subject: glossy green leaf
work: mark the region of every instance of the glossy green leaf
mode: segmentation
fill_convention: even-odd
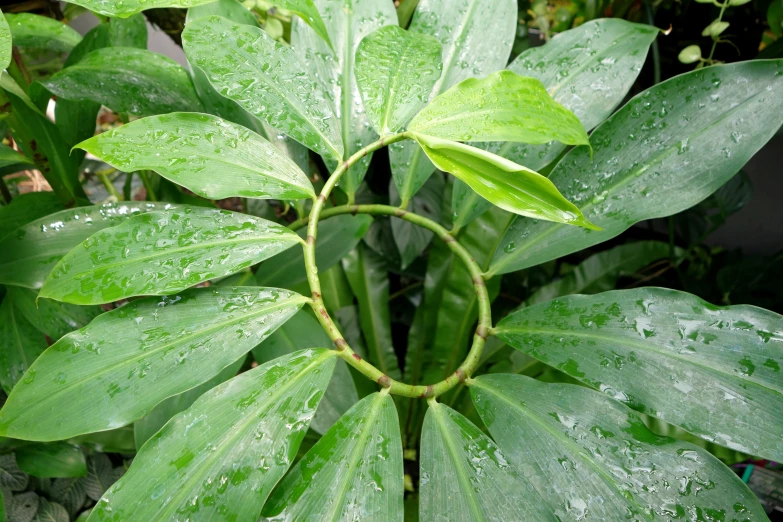
[[[48,298],[78,304],[100,304],[140,295],[162,295],[171,294],[207,280],[228,275],[259,262],[293,246],[301,241],[296,235],[281,225],[247,215],[221,210],[196,207],[186,207],[182,209],[165,210],[137,215],[114,227],[97,232],[61,259],[52,271],[40,291],[39,298]]]
[[[394,401],[388,394],[375,393],[359,401],[326,433],[281,482],[264,508],[264,516],[282,520],[310,520],[333,521],[342,520],[403,521],[403,462],[399,423]]]
[[[275,41],[259,28],[231,22],[224,18],[212,16],[190,21],[182,35],[184,48],[191,64],[201,69],[221,95],[235,101],[251,114],[269,123],[302,144],[327,157],[342,158],[343,148],[331,101],[319,82],[312,78],[290,47]]]
[[[124,202],[115,204],[99,205],[65,210],[47,215],[20,227],[0,241],[0,283],[40,289],[51,270],[63,256],[97,231],[117,225],[134,215],[165,208],[178,208],[173,205],[159,204],[147,202]]]
[[[66,334],[84,326],[103,312],[99,306],[77,306],[44,299],[37,302],[37,291],[21,287],[9,286],[7,290],[7,297],[12,300],[17,311],[22,316],[39,331],[55,341]]]
[[[748,454],[779,460],[783,457],[783,441],[779,436],[783,423],[783,337],[781,315],[751,306],[716,307],[686,293],[656,287],[607,292],[593,296],[571,296],[519,310],[497,324],[498,336],[508,344],[564,372],[649,415],[658,417],[703,438]]]
[[[462,415],[445,405],[432,402],[427,412],[422,431],[421,442],[419,518],[425,521],[442,519],[457,522],[528,520],[551,521],[556,520],[548,511],[542,499],[522,473],[510,465],[506,457],[491,439]]]
[[[0,143],[0,167],[7,167],[7,166],[21,163],[32,166],[33,162],[27,158],[27,157],[8,146]]]
[[[6,296],[0,304],[0,384],[8,395],[36,358],[48,347],[44,336],[16,309],[11,298]]]
[[[299,17],[305,23],[311,27],[315,33],[325,41],[331,48],[332,46],[327,29],[317,7],[312,0],[272,0],[268,2],[277,7],[290,11]]]
[[[471,78],[463,81],[432,100],[408,125],[408,129],[416,133],[454,141],[510,141],[539,144],[555,140],[571,145],[588,144],[588,138],[586,132],[575,115],[553,100],[539,80],[520,76],[510,71],[502,70],[481,79]]]
[[[298,310],[305,301],[304,297],[284,290],[243,287],[232,289],[215,287],[187,291],[176,296],[138,300],[100,316],[83,329],[67,335],[48,349],[27,372],[14,390],[0,413],[0,430],[4,436],[34,440],[57,440],[91,432],[117,428],[144,416],[161,401],[203,383],[251,349]]]
[[[355,247],[366,233],[373,221],[371,216],[362,214],[356,216],[346,215],[336,216],[319,223],[316,245],[316,263],[320,271],[326,270],[338,263],[349,252]],[[256,274],[256,281],[259,285],[291,288],[306,282],[307,278],[304,264],[303,251],[297,248],[289,250],[263,263],[259,268]],[[303,239],[306,235],[306,227],[297,232]]]
[[[127,47],[106,47],[91,52],[78,62],[64,69],[41,83],[56,96],[71,100],[88,100],[98,102],[116,112],[123,112],[138,116],[146,116],[179,111],[199,112],[202,107],[189,76],[183,67],[168,57],[145,50]]]
[[[81,6],[101,15],[112,17],[126,18],[147,9],[172,7],[177,8],[185,8],[212,2],[213,0],[104,0],[74,0],[69,3]]]
[[[26,194],[16,195],[9,204],[0,207],[0,244],[2,244],[2,240],[18,228],[38,219],[63,209],[63,206],[56,194],[52,192],[31,192]]]
[[[295,18],[292,25],[291,40],[293,48],[310,70],[314,71],[325,87],[336,111],[334,116],[337,120],[339,134],[344,146],[343,155],[325,157],[327,166],[331,172],[340,161],[348,158],[361,148],[377,140],[378,136],[372,128],[359,91],[355,74],[355,63],[356,50],[363,38],[383,26],[398,24],[393,2],[385,0],[315,0],[315,4],[322,17],[330,37],[333,50],[311,29]],[[354,195],[366,173],[371,157],[367,155],[355,164],[342,176],[340,186],[349,195]]]
[[[26,445],[20,448],[16,452],[17,463],[22,471],[36,477],[52,478],[57,477],[78,477],[87,475],[86,463],[84,454],[79,447],[65,442],[56,442],[47,444],[36,444]]]
[[[563,158],[549,177],[566,199],[575,203],[587,219],[601,227],[603,231],[587,231],[540,221],[517,219],[507,231],[501,248],[496,251],[490,269],[491,273],[506,273],[538,264],[588,247],[616,236],[638,221],[675,214],[701,201],[732,177],[773,135],[783,120],[783,59],[738,63],[701,69],[670,79],[637,96],[593,132],[590,140],[594,150],[593,158],[585,147],[574,149]]]
[[[358,301],[361,328],[366,342],[368,359],[387,376],[397,380],[400,376],[399,362],[393,346],[392,339],[389,306],[389,280],[384,260],[363,244],[359,245],[343,258],[343,267],[352,290]]]
[[[225,367],[216,375],[207,381],[180,394],[172,396],[160,403],[144,416],[133,423],[133,431],[135,446],[137,451],[175,415],[187,409],[203,394],[220,384],[236,376],[247,356],[242,355],[239,359]]]
[[[99,135],[76,145],[120,170],[128,172],[150,169],[206,198],[219,199],[230,197],[244,197],[286,199],[296,199],[314,197],[312,185],[304,173],[295,164],[268,141],[242,126],[206,114],[174,113],[144,118]],[[216,180],[215,172],[221,173]]]
[[[435,97],[463,80],[473,77],[483,77],[505,67],[515,38],[518,14],[517,3],[512,0],[420,0],[409,29],[413,33],[418,33],[433,36],[441,42],[443,67],[442,72],[429,97]],[[418,145],[412,142],[406,141],[390,145],[389,150],[393,178],[403,201],[408,201],[418,190],[433,172],[434,167]]]
[[[426,103],[435,83],[441,75],[441,46],[437,39],[428,35],[413,33],[393,25],[380,28],[363,39],[356,50],[355,71],[357,85],[361,94],[364,107],[376,132],[383,136],[397,131],[408,123],[422,105]]]
[[[551,181],[537,173],[522,166],[483,150],[460,143],[418,134],[413,135],[433,163],[441,170],[448,172],[464,182],[480,195],[498,207],[516,214],[588,228],[593,230],[597,228],[584,218],[578,208],[563,197]]]
[[[12,60],[12,35],[7,21],[1,10],[0,12],[0,70],[4,70],[9,66]]]
[[[477,377],[470,388],[476,407],[496,442],[515,469],[523,470],[559,520],[690,519],[767,521],[759,502],[735,473],[706,451],[690,443],[653,434],[635,412],[594,391],[570,384],[547,384],[526,377],[500,374]]]
[[[400,254],[401,269],[405,269],[423,252],[433,239],[434,233],[410,222],[400,219],[391,219],[391,228],[394,241]],[[419,215],[440,222],[441,206],[444,195],[445,183],[443,176],[435,176],[431,177],[411,199],[407,209]],[[393,181],[389,186],[389,193],[392,204],[396,206],[401,204]]]
[[[109,19],[109,41],[111,46],[118,47],[133,47],[146,50],[147,46],[148,35],[146,19],[143,15],[138,14],[125,18],[121,18],[117,17]]]
[[[68,52],[82,40],[81,35],[65,23],[49,17],[24,12],[17,14],[5,13],[5,18],[9,26],[14,46],[21,48],[31,48],[44,49],[56,52]]]
[[[220,16],[228,19],[234,22],[258,27],[258,21],[252,12],[237,0],[218,0],[208,3],[192,7],[187,12],[186,24],[199,18],[210,16]]]
[[[83,447],[88,448],[96,452],[117,453],[132,453],[136,451],[136,447],[134,442],[133,425],[125,427],[78,436],[70,439],[70,441]],[[88,477],[89,475],[89,457],[88,459]]]
[[[94,522],[116,517],[122,520],[169,520],[183,515],[208,519],[256,520],[266,499],[292,463],[334,367],[334,352],[323,350],[305,350],[276,360],[244,373],[204,394],[186,411],[177,415],[141,448],[127,474],[106,493],[95,507],[89,520]]]

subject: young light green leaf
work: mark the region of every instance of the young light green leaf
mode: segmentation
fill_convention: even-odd
[[[420,487],[420,499],[419,514],[420,520],[436,520],[440,518],[456,522],[523,520],[556,521],[539,495],[516,469],[510,466],[506,457],[491,439],[462,415],[445,405],[432,402],[426,414],[421,436]]]
[[[263,516],[286,520],[298,520],[309,519],[325,521],[350,520],[385,521],[403,522],[403,462],[398,415],[393,399],[387,394],[375,393],[366,397],[352,407],[315,445],[297,464],[278,486],[264,509]]]
[[[147,442],[135,458],[127,474],[104,495],[93,510],[89,521],[96,522],[111,516],[124,520],[169,520],[178,513],[198,512],[200,517],[240,520],[256,520],[269,494],[291,465],[333,370],[336,352],[325,350],[304,350],[276,360],[244,373],[204,394],[187,410],[177,415]]]
[[[7,298],[12,300],[17,312],[43,334],[55,341],[66,334],[86,325],[103,312],[99,306],[76,306],[49,300],[43,300],[37,301],[37,292],[23,287],[9,286],[7,290]]]
[[[86,433],[117,428],[142,417],[163,400],[201,384],[235,361],[282,324],[303,305],[305,297],[284,290],[247,287],[233,289],[213,287],[188,291],[176,296],[138,300],[100,316],[85,328],[67,335],[49,348],[28,371],[14,390],[0,413],[0,431],[4,436],[42,441],[63,439]]]
[[[99,230],[117,225],[130,217],[141,213],[168,208],[175,209],[174,205],[145,202],[125,202],[113,204],[101,205],[64,210],[40,218],[20,227],[0,240],[0,283],[35,288],[40,288],[51,270],[61,258],[80,243]]]
[[[61,478],[85,476],[87,474],[86,463],[84,454],[78,446],[64,442],[56,442],[45,444],[28,444],[15,451],[18,464],[21,470],[35,477],[50,478],[61,477]]]
[[[423,104],[427,102],[433,86],[441,74],[441,46],[437,39],[428,35],[412,33],[397,26],[389,25],[376,30],[361,41],[356,50],[355,67],[356,82],[369,118],[376,132],[382,136],[395,132],[407,124]]]
[[[48,298],[75,304],[100,304],[140,295],[165,295],[177,292],[207,280],[229,275],[277,254],[300,242],[300,238],[281,225],[247,215],[222,210],[197,207],[186,207],[141,214],[132,217],[117,226],[97,232],[60,260],[47,278],[39,294],[39,298]]]
[[[236,24],[224,18],[212,16],[194,20],[187,25],[182,35],[184,48],[191,64],[203,71],[220,94],[235,101],[251,114],[269,123],[302,144],[324,156],[342,159],[343,147],[331,101],[319,82],[311,76],[290,47],[274,40],[259,28],[242,24]]]
[[[179,111],[200,112],[202,107],[189,76],[183,67],[170,58],[142,49],[126,47],[107,47],[92,51],[79,61],[41,82],[53,94],[69,100],[89,100],[98,102],[116,112],[124,112],[138,116],[146,116]]]
[[[702,56],[700,46],[695,44],[694,45],[690,45],[681,50],[678,56],[679,61],[684,64],[689,64],[694,63],[701,59]]]
[[[591,246],[616,236],[638,221],[675,214],[701,201],[727,181],[773,136],[783,119],[783,59],[730,64],[700,69],[668,80],[637,96],[593,132],[591,139],[594,150],[592,159],[587,148],[573,150],[564,157],[549,177],[567,199],[577,205],[586,218],[603,228],[599,233],[540,221],[517,219],[507,231],[501,246],[495,253],[490,273],[505,273],[529,267]]]
[[[783,455],[783,440],[778,436],[783,426],[783,325],[779,314],[750,306],[716,307],[686,293],[665,289],[642,288],[608,292],[591,296],[571,296],[519,310],[497,324],[498,336],[508,344],[652,416],[657,416],[698,436],[745,453],[780,460]]]
[[[312,0],[271,0],[269,3],[282,9],[290,11],[299,17],[305,23],[312,28],[315,33],[331,48],[333,49],[327,29],[317,7]]]
[[[471,78],[463,81],[437,97],[413,118],[408,126],[409,130],[416,133],[454,141],[509,141],[538,144],[556,140],[569,145],[588,144],[588,135],[575,115],[553,100],[539,80],[520,76],[504,69],[481,79]]]
[[[600,520],[619,520],[629,518],[660,518],[671,520],[688,517],[687,513],[705,513],[706,518],[761,521],[766,520],[763,509],[756,498],[735,473],[706,451],[690,443],[653,434],[635,412],[594,391],[570,384],[547,384],[522,376],[498,374],[479,376],[470,387],[475,406],[496,442],[515,469],[522,470],[559,520],[580,520],[588,517]]]
[[[20,48],[30,48],[43,49],[55,52],[69,52],[83,39],[79,33],[65,23],[49,17],[28,13],[11,14],[7,13],[5,17],[12,36],[13,45]]]
[[[33,362],[47,347],[46,339],[15,307],[11,298],[6,296],[0,305],[0,384],[8,395]]]
[[[69,3],[81,6],[99,14],[110,17],[127,18],[140,12],[147,9],[158,8],[186,8],[212,2],[215,0],[124,0],[120,1],[114,0],[74,0]]]
[[[722,33],[728,28],[730,24],[716,19],[705,28],[702,32],[702,36],[718,37]]]
[[[448,172],[464,182],[480,195],[495,205],[512,213],[544,220],[576,225],[593,230],[599,229],[586,220],[578,208],[563,197],[552,182],[545,177],[522,166],[483,150],[456,142],[414,133],[414,137],[433,163],[441,170]]]
[[[7,21],[1,10],[0,12],[0,70],[4,70],[10,65],[12,58],[12,35]]]
[[[145,169],[150,169],[206,198],[248,197],[268,199],[298,199],[311,197],[315,195],[310,181],[297,165],[269,142],[246,128],[211,115],[188,113],[173,113],[141,119],[94,137],[76,145],[120,170],[128,172]]]

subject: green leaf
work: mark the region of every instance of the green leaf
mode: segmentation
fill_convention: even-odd
[[[174,113],[144,118],[99,135],[76,145],[122,171],[129,172],[146,169],[154,170],[164,177],[189,189],[202,197],[213,199],[236,197],[295,199],[315,197],[311,183],[298,166],[269,142],[242,126],[206,114]],[[220,172],[220,178],[215,180],[215,172]]]
[[[767,520],[759,502],[735,473],[706,451],[690,443],[653,434],[635,412],[594,391],[570,384],[546,384],[523,376],[503,375],[485,375],[475,379],[470,388],[476,407],[496,442],[515,469],[523,470],[559,520],[580,520],[588,517],[599,520],[646,519],[660,518],[670,520],[688,518],[693,514],[705,520]]]
[[[321,16],[317,8],[312,0],[272,0],[268,2],[277,7],[290,11],[296,15],[305,23],[312,28],[315,33],[320,37],[333,49],[328,33],[327,29]]]
[[[400,254],[401,269],[405,269],[423,252],[433,239],[434,233],[417,225],[401,219],[391,219],[391,228],[394,241]],[[419,215],[430,219],[439,222],[441,214],[441,204],[444,196],[445,186],[444,176],[432,176],[411,199],[407,209]],[[396,206],[400,205],[400,200],[393,182],[389,186],[389,191],[391,203]]]
[[[107,47],[92,51],[79,61],[40,83],[58,97],[78,101],[89,100],[98,102],[114,111],[140,116],[146,116],[180,111],[199,112],[202,107],[189,76],[183,67],[168,57],[145,50],[127,47]]]
[[[169,520],[178,514],[197,513],[200,518],[255,520],[272,489],[291,465],[332,372],[336,352],[325,350],[305,350],[276,360],[249,371],[204,394],[192,407],[176,416],[144,446],[135,458],[127,474],[104,495],[93,510],[90,520],[95,521],[111,516],[123,520]]]
[[[31,48],[44,49],[55,52],[69,52],[83,39],[79,33],[64,23],[49,17],[28,13],[11,14],[7,13],[5,18],[9,26],[14,46],[21,48]]]
[[[63,506],[71,516],[75,516],[81,509],[84,505],[87,497],[83,478],[58,478],[52,482],[50,494],[52,499]]]
[[[783,120],[783,59],[729,64],[701,69],[673,78],[641,93],[595,130],[591,137],[594,153],[592,159],[587,149],[574,149],[563,158],[549,177],[566,199],[575,203],[587,219],[604,230],[588,231],[540,221],[517,219],[507,231],[501,246],[495,253],[490,273],[507,273],[545,262],[599,243],[616,236],[638,221],[675,214],[698,203],[731,178],[772,136]]]
[[[111,453],[123,453],[127,454],[136,452],[136,447],[134,442],[133,425],[125,427],[83,435],[70,439],[71,442],[90,449],[96,451]],[[89,475],[89,458],[88,460],[88,477]]]
[[[27,158],[27,157],[8,146],[0,143],[0,168],[20,163],[32,166],[33,162]]]
[[[258,27],[258,21],[252,12],[237,0],[220,0],[192,7],[188,10],[186,20],[186,25],[196,19],[209,16],[220,16],[237,23],[240,23]]]
[[[87,475],[84,479],[85,492],[90,499],[94,501],[99,501],[108,488],[123,474],[124,469],[120,468],[119,473],[117,468],[113,469],[111,462],[105,454],[101,453],[95,453],[87,458]]]
[[[38,219],[20,227],[0,241],[0,283],[40,289],[51,270],[63,256],[97,231],[117,225],[132,216],[151,211],[177,207],[172,205],[143,202],[123,202],[64,210]]]
[[[403,521],[403,462],[399,423],[393,399],[387,394],[373,393],[354,405],[313,447],[284,478],[264,508],[264,517],[278,517],[282,520],[302,520],[306,519],[328,521],[360,519],[364,520]]]
[[[415,138],[430,159],[439,169],[450,173],[467,184],[481,196],[502,209],[524,216],[534,217],[545,220],[575,225],[593,230],[598,229],[584,218],[578,208],[563,197],[551,181],[537,173],[522,166],[483,150],[460,143],[414,133]]]
[[[0,413],[0,431],[6,436],[31,440],[58,440],[86,433],[117,428],[142,417],[161,401],[205,382],[251,349],[298,310],[305,301],[304,297],[284,290],[243,287],[234,289],[213,287],[188,291],[176,296],[138,300],[100,316],[83,329],[67,335],[48,349],[29,370],[14,390]],[[53,408],[57,408],[58,416],[50,415]]]
[[[14,495],[10,500],[8,508],[8,519],[23,522],[32,522],[37,512],[40,503],[42,499],[34,492],[30,491],[25,493]]]
[[[686,293],[665,289],[641,288],[608,292],[592,296],[570,296],[520,310],[499,322],[496,328],[500,338],[510,345],[649,415],[658,417],[707,440],[750,454],[780,461],[783,456],[783,441],[779,436],[783,423],[783,356],[780,315],[750,306],[716,307]]]
[[[21,470],[33,476],[49,478],[60,477],[78,477],[87,475],[85,456],[77,446],[64,442],[56,442],[48,444],[37,444],[25,445],[16,451],[17,462]]]
[[[504,69],[481,79],[471,78],[463,81],[437,97],[413,118],[407,128],[415,133],[455,141],[510,141],[539,144],[555,140],[571,145],[589,144],[587,134],[575,115],[553,100],[539,80],[520,76]]]
[[[315,4],[322,17],[331,40],[332,49],[310,28],[297,19],[292,23],[291,38],[292,46],[309,70],[313,70],[328,91],[327,95],[336,108],[335,117],[338,121],[338,133],[344,146],[341,156],[325,156],[326,165],[331,172],[339,162],[348,158],[361,148],[377,140],[378,136],[372,128],[359,91],[355,74],[355,59],[357,47],[363,38],[383,26],[397,24],[397,18],[393,3],[386,0],[315,0]],[[355,164],[342,176],[340,186],[349,196],[355,194],[365,175],[372,155],[367,155]]]
[[[361,94],[365,110],[376,132],[383,136],[397,131],[408,123],[426,101],[441,73],[441,46],[438,40],[428,35],[411,33],[397,26],[390,25],[380,28],[363,39],[356,50],[355,71],[357,85]]]
[[[12,60],[12,35],[7,21],[1,10],[0,13],[0,70],[7,69]]]
[[[366,342],[368,359],[387,376],[397,380],[400,376],[399,362],[393,346],[392,339],[389,306],[389,280],[384,259],[371,251],[364,244],[360,244],[343,258],[343,267],[352,290],[358,301],[361,328]]]
[[[8,453],[10,454],[0,455],[0,487],[7,490],[16,491],[24,490],[27,486],[30,478],[18,466],[14,453]]]
[[[172,7],[177,8],[185,8],[212,2],[213,0],[124,0],[120,1],[114,0],[71,0],[69,3],[81,6],[101,15],[112,17],[127,18],[142,11],[147,9]]]
[[[146,20],[143,15],[138,14],[125,18],[119,18],[117,17],[109,19],[109,37],[110,45],[114,47],[133,47],[141,49],[147,49],[148,34]]]
[[[718,37],[722,33],[731,25],[727,22],[723,22],[717,19],[716,19],[705,28],[702,32],[702,36]]]
[[[190,21],[182,35],[184,48],[191,64],[201,69],[221,95],[236,102],[251,114],[269,123],[302,144],[327,157],[342,158],[343,149],[331,101],[319,82],[312,77],[291,48],[274,40],[259,28],[235,23],[220,17],[212,16]]]
[[[217,375],[205,382],[180,394],[172,396],[155,406],[148,414],[134,422],[133,426],[135,446],[137,451],[175,415],[187,409],[203,394],[220,384],[236,376],[247,356],[243,355],[239,359],[222,369]]]
[[[518,4],[512,0],[420,0],[409,29],[411,33],[418,33],[435,37],[441,42],[443,67],[441,76],[433,88],[429,98],[435,97],[461,81],[473,77],[483,77],[505,67],[515,38],[518,14]],[[417,144],[404,140],[390,146],[389,151],[393,177],[403,202],[407,202],[419,189],[435,169]]]
[[[75,304],[100,304],[140,295],[168,295],[205,281],[232,274],[272,256],[297,244],[300,240],[294,233],[276,223],[229,211],[196,207],[185,207],[141,214],[132,217],[117,226],[95,233],[59,261],[46,280],[39,294],[39,298],[48,298]]]
[[[315,250],[317,267],[320,271],[324,271],[335,265],[349,252],[355,247],[366,233],[373,221],[371,216],[362,214],[357,216],[345,215],[336,216],[319,223],[319,231]],[[299,249],[291,249],[264,262],[259,268],[256,274],[256,281],[258,285],[291,288],[306,283],[307,277],[304,265],[303,251]],[[299,236],[304,238],[306,234],[306,227],[298,231]]]
[[[40,503],[33,522],[68,522],[70,519],[68,512],[63,506],[55,502],[50,502],[44,498],[40,498]]]
[[[83,327],[103,312],[99,306],[76,306],[49,300],[41,300],[37,302],[37,293],[33,290],[20,287],[11,286],[7,287],[7,298],[12,300],[19,314],[43,334],[56,341],[61,337],[79,328]]]
[[[26,194],[16,195],[9,204],[0,207],[0,242],[15,230],[33,221],[64,208],[56,194],[52,192],[31,192]]]
[[[695,44],[686,47],[680,51],[678,55],[678,59],[681,63],[685,64],[689,64],[694,63],[700,60],[702,56],[700,46]]]
[[[419,519],[424,521],[441,519],[458,522],[521,520],[554,521],[542,499],[520,472],[510,466],[506,457],[494,443],[467,419],[446,405],[431,402],[425,417],[421,439]]]
[[[25,372],[33,362],[47,347],[46,339],[15,307],[11,298],[6,296],[0,304],[0,384],[8,395]]]

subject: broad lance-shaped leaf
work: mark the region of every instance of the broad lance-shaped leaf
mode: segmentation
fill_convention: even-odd
[[[37,291],[17,286],[7,286],[7,299],[11,299],[18,313],[43,334],[55,341],[66,334],[84,326],[104,311],[98,306],[77,306],[46,299],[37,301]]]
[[[428,35],[409,32],[397,26],[390,25],[380,28],[363,39],[356,50],[355,72],[357,85],[362,96],[363,105],[376,132],[382,136],[395,132],[404,126],[427,100],[432,89],[441,74],[441,46],[438,40]]]
[[[176,8],[185,8],[212,2],[215,0],[104,0],[75,0],[70,3],[84,7],[94,12],[105,16],[112,17],[126,18],[138,13],[146,9],[171,7]]]
[[[408,131],[454,141],[510,141],[540,144],[555,140],[571,145],[588,144],[588,138],[586,132],[575,115],[552,99],[540,81],[520,76],[510,71],[502,70],[481,79],[471,78],[463,81],[432,100],[408,125]]]
[[[355,74],[355,59],[357,47],[363,38],[382,26],[397,25],[397,18],[393,3],[382,0],[315,0],[315,4],[321,14],[332,43],[332,49],[311,29],[295,18],[292,24],[291,42],[294,49],[309,69],[315,71],[317,76],[328,91],[336,111],[336,117],[339,121],[339,131],[344,147],[343,156],[339,158],[325,157],[328,170],[336,168],[339,161],[348,158],[361,148],[377,140],[378,136],[371,126],[359,92]],[[341,188],[350,195],[354,194],[366,173],[372,155],[367,155],[351,167],[341,178]]]
[[[167,208],[178,208],[174,205],[145,202],[124,202],[64,210],[42,217],[20,227],[0,241],[0,283],[35,288],[40,288],[51,270],[61,258],[80,243],[99,230],[114,226],[137,214]]]
[[[373,393],[354,405],[313,447],[284,478],[264,508],[264,516],[282,520],[317,520],[326,521],[349,520],[394,521],[403,522],[403,462],[398,415],[393,399],[386,393]]]
[[[91,52],[79,61],[41,82],[47,89],[57,96],[70,100],[89,100],[98,102],[116,112],[125,112],[138,116],[146,116],[179,111],[200,112],[202,107],[189,76],[183,67],[170,58],[142,49],[126,47],[106,47]]]
[[[783,371],[783,320],[779,314],[749,306],[716,307],[686,293],[656,287],[606,292],[592,296],[570,296],[520,310],[500,321],[496,328],[498,336],[508,344],[645,413],[680,427],[704,439],[750,454],[783,461]]]
[[[126,173],[148,168],[206,198],[213,199],[236,197],[295,199],[315,197],[311,183],[298,166],[268,141],[244,127],[207,114],[173,113],[141,119],[94,137],[76,145]]]
[[[32,192],[18,195],[12,199],[10,203],[0,207],[0,245],[7,236],[18,228],[23,226],[33,221],[59,211],[64,208],[57,195],[52,192]]]
[[[333,49],[331,41],[326,27],[317,7],[312,0],[271,0],[269,3],[282,9],[290,11],[298,16],[300,20],[309,25],[320,38]]]
[[[189,23],[182,34],[184,48],[191,64],[203,71],[220,94],[235,101],[251,114],[269,123],[302,144],[326,157],[342,159],[343,147],[331,101],[320,82],[312,77],[291,48],[274,40],[259,28],[242,24],[236,24],[224,18],[212,16],[198,19]]]
[[[138,300],[100,316],[84,328],[67,335],[49,348],[28,371],[14,390],[0,413],[0,431],[5,436],[30,440],[59,440],[82,434],[121,427],[143,416],[164,399],[192,388],[208,380],[260,342],[299,309],[307,299],[286,290],[247,287],[229,288],[214,287],[191,290],[175,296]]]
[[[409,29],[413,33],[426,34],[436,38],[441,42],[443,64],[442,73],[428,98],[434,97],[467,78],[482,77],[505,67],[515,38],[518,14],[517,3],[512,0],[420,0]],[[417,144],[407,141],[390,145],[389,151],[393,177],[403,202],[407,202],[418,190],[435,169]]]
[[[21,447],[15,452],[19,468],[31,475],[44,478],[67,477],[81,477],[87,474],[86,462],[84,454],[78,446],[65,442],[57,442],[46,444],[32,444]]]
[[[5,18],[9,26],[14,46],[21,48],[28,48],[43,49],[55,52],[69,52],[82,40],[82,36],[75,30],[65,23],[49,17],[28,13],[11,14],[7,13]]]
[[[443,519],[458,522],[529,520],[544,521],[556,520],[548,510],[541,497],[532,487],[523,472],[512,467],[505,456],[492,440],[462,415],[445,405],[432,402],[426,414],[422,430],[421,445],[419,518],[426,521]]]
[[[336,352],[327,350],[304,350],[262,365],[228,381],[200,397],[191,408],[177,415],[143,446],[135,458],[128,472],[101,498],[88,519],[92,522],[112,519],[127,520],[169,520],[198,513],[199,519],[256,520],[269,494],[291,465],[331,376]]]
[[[591,137],[594,155],[585,147],[573,149],[561,160],[549,177],[567,199],[577,205],[586,218],[603,228],[601,232],[580,230],[541,221],[517,219],[506,233],[501,247],[495,253],[489,273],[505,273],[536,265],[611,239],[638,221],[675,214],[698,203],[730,179],[774,134],[783,121],[783,59],[738,63],[704,68],[672,78],[638,95],[594,131]]]
[[[638,414],[595,391],[568,384],[547,384],[522,376],[497,374],[480,376],[469,387],[478,412],[512,467],[525,474],[559,520],[585,520],[665,519],[767,521],[763,509],[756,498],[735,473],[706,451],[690,443],[656,435],[647,428]]]
[[[8,146],[0,143],[0,168],[6,167],[20,163],[32,166],[33,162],[27,158],[27,157]]]
[[[576,225],[594,230],[598,228],[586,219],[575,205],[566,200],[547,178],[522,166],[483,150],[456,142],[414,133],[414,137],[433,163],[441,170],[448,172],[464,182],[480,195],[495,205],[512,213],[556,222]]]
[[[0,384],[8,395],[33,362],[47,347],[46,339],[15,307],[11,298],[6,296],[0,305]]]
[[[205,281],[232,274],[259,262],[293,246],[301,241],[297,235],[281,225],[258,218],[228,211],[196,207],[185,207],[181,209],[162,210],[134,216],[117,226],[95,233],[59,261],[45,282],[39,294],[39,298],[47,298],[78,304],[100,304],[140,295],[168,295]]]
[[[0,10],[0,71],[5,69],[10,65],[12,58],[12,38],[9,26],[3,13]]]

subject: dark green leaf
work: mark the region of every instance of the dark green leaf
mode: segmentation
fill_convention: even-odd
[[[0,143],[0,167],[7,167],[7,166],[21,163],[31,166],[33,165],[32,161],[20,153],[8,146]]]
[[[0,207],[0,244],[4,238],[19,227],[64,208],[56,194],[52,192],[31,192],[14,197],[10,203],[4,206]]]
[[[95,451],[111,453],[132,453],[136,451],[135,441],[134,443],[133,425],[84,435],[70,439],[71,442]],[[89,458],[88,460],[88,471],[89,469]]]
[[[28,492],[16,495],[11,498],[8,507],[8,511],[7,515],[10,520],[21,522],[31,522],[36,515],[41,499],[35,492]]]
[[[716,307],[686,293],[665,289],[642,288],[608,292],[592,296],[570,296],[520,310],[497,324],[498,336],[510,345],[652,416],[658,417],[705,439],[750,454],[783,461],[783,440],[779,437],[783,424],[783,358],[781,319],[778,314],[750,306]]]
[[[399,423],[394,402],[388,394],[374,393],[354,405],[313,447],[282,481],[264,508],[264,515],[285,520],[305,520],[335,521],[340,520],[403,521],[403,462]]]
[[[77,446],[64,442],[56,442],[48,444],[32,444],[23,446],[16,451],[17,462],[21,470],[33,476],[49,478],[60,477],[76,477],[85,476],[87,472],[84,454]]]
[[[199,517],[241,520],[255,520],[272,489],[285,473],[292,462],[331,375],[335,359],[334,352],[325,350],[305,350],[267,363],[230,380],[200,397],[191,408],[177,415],[140,450],[127,474],[103,496],[94,509],[90,519],[96,521],[111,516],[123,520],[169,520],[180,515],[198,512]]]
[[[401,269],[405,269],[423,252],[433,239],[434,233],[410,222],[400,219],[391,219],[391,228],[394,241],[400,254]],[[417,214],[436,221],[440,221],[441,207],[444,195],[445,183],[443,176],[433,176],[423,185],[421,190],[411,199],[407,209]],[[400,201],[393,181],[389,187],[390,198],[394,206],[399,205]]]
[[[57,503],[48,501],[44,498],[40,498],[40,501],[37,512],[32,522],[69,522],[70,518],[66,509],[61,505]]]
[[[39,298],[48,298],[78,304],[94,304],[107,303],[138,295],[163,295],[172,294],[204,281],[231,274],[274,255],[298,243],[300,239],[292,232],[277,224],[242,214],[222,210],[192,207],[182,209],[166,210],[136,215],[114,227],[97,232],[61,259],[52,271],[40,291]]]
[[[83,39],[79,33],[64,23],[49,17],[24,12],[17,14],[5,14],[12,37],[13,45],[20,48],[31,48],[44,49],[56,52],[69,52]]]
[[[14,390],[0,413],[0,430],[5,436],[34,440],[58,440],[86,433],[117,428],[142,417],[163,400],[203,383],[250,350],[299,309],[306,298],[285,290],[242,287],[233,289],[213,287],[188,291],[176,296],[138,300],[100,316],[85,328],[65,336],[46,351],[29,370]],[[50,414],[55,407],[58,415]]]
[[[46,339],[15,307],[11,298],[6,296],[0,304],[0,383],[6,393],[10,393],[13,388],[33,362],[47,347]]]
[[[19,468],[14,453],[8,453],[10,454],[0,455],[0,487],[13,491],[20,491],[26,488],[30,478]]]
[[[87,458],[87,475],[83,479],[86,493],[89,498],[94,501],[98,502],[106,491],[121,475],[117,470],[112,468],[111,460],[103,453],[95,453]]]
[[[9,286],[7,290],[7,299],[11,299],[18,312],[22,316],[39,331],[55,341],[64,335],[84,326],[103,312],[99,306],[76,306],[49,300],[41,300],[36,302],[37,293],[31,289]]]
[[[72,517],[81,510],[85,503],[86,497],[85,481],[81,478],[60,478],[52,481],[51,494],[51,498],[64,507]]]

